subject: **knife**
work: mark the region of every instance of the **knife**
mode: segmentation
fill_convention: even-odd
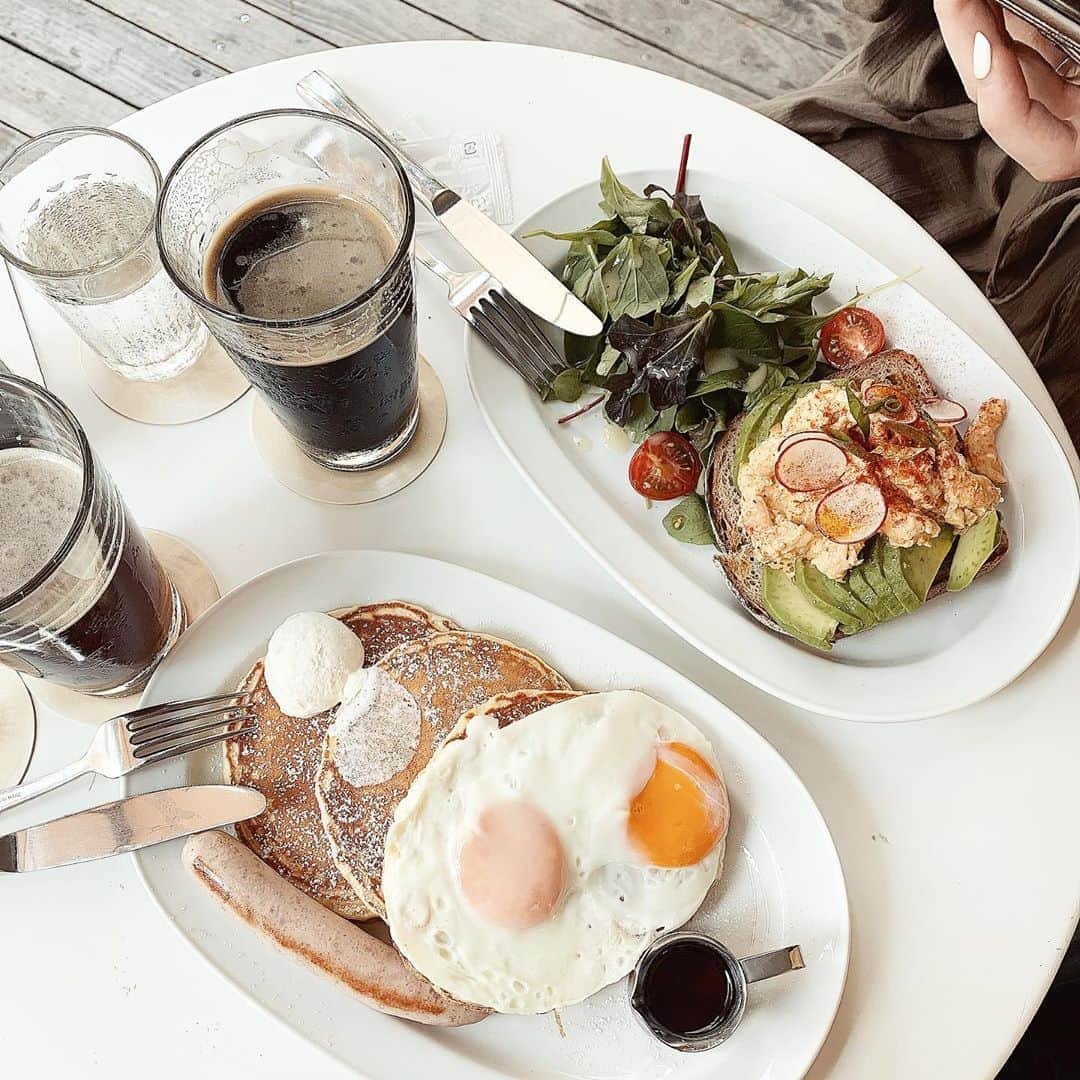
[[[302,99],[324,111],[344,117],[372,131],[384,140],[405,171],[414,193],[442,226],[521,303],[543,319],[582,337],[601,333],[602,323],[592,311],[572,294],[548,269],[514,238],[475,207],[441,182],[400,148],[386,131],[351,99],[339,85],[321,70],[315,70],[298,81],[296,89]]]
[[[204,785],[163,790],[134,796],[67,816],[0,837],[0,872],[21,872],[51,868],[112,856],[247,819],[262,813],[266,805],[265,797],[254,789],[225,785]]]

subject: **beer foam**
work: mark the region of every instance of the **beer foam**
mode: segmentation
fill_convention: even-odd
[[[51,452],[33,448],[18,447],[0,451],[0,596],[5,596],[17,590],[43,569],[60,547],[71,528],[80,504],[82,488],[81,470],[73,463]]]
[[[80,467],[58,454],[36,448],[16,447],[0,450],[0,596],[5,596],[26,584],[58,552],[74,522],[81,500],[83,479]],[[97,521],[88,520],[55,572],[26,597],[3,612],[4,643],[11,647],[31,647],[41,634],[49,638],[71,626],[94,605],[111,579],[124,546],[126,526],[122,507],[117,499],[99,496]]]

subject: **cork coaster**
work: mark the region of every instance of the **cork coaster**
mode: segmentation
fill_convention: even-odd
[[[132,420],[153,425],[176,425],[196,421],[217,413],[241,397],[250,387],[248,381],[216,341],[211,337],[201,356],[194,364],[173,378],[159,381],[143,381],[125,378],[111,369],[84,343],[80,343],[80,357],[84,373],[93,392],[110,409]]]
[[[254,442],[264,462],[276,480],[291,491],[315,502],[339,505],[353,505],[374,502],[400,491],[422,474],[436,457],[444,439],[447,417],[445,393],[437,374],[425,358],[419,356],[419,419],[416,431],[406,448],[384,465],[363,471],[352,472],[329,469],[318,464],[304,454],[257,394],[253,398],[251,421]]]
[[[220,596],[220,590],[211,572],[199,555],[183,541],[168,533],[147,529],[143,533],[177,589],[185,608],[186,618],[185,628],[207,610]],[[65,717],[85,723],[97,725],[115,716],[138,707],[141,691],[121,697],[104,697],[87,694],[31,677],[26,677],[25,681],[37,704],[46,706]]]
[[[13,786],[22,780],[28,768],[34,745],[36,730],[36,715],[33,701],[21,677],[11,668],[0,666],[0,788]]]

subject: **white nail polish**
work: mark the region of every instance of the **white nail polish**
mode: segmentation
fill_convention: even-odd
[[[973,44],[973,57],[972,61],[974,77],[979,80],[985,79],[989,74],[991,67],[991,46],[987,37],[981,32],[976,32]]]

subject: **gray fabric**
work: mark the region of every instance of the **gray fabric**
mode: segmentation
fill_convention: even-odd
[[[762,111],[824,147],[879,187],[934,235],[980,286],[1022,343],[1056,401],[1074,442],[1080,447],[1080,182],[1038,183],[1009,158],[986,136],[947,54],[928,0],[846,0],[846,6],[872,23],[866,45],[817,84],[766,103]]]

